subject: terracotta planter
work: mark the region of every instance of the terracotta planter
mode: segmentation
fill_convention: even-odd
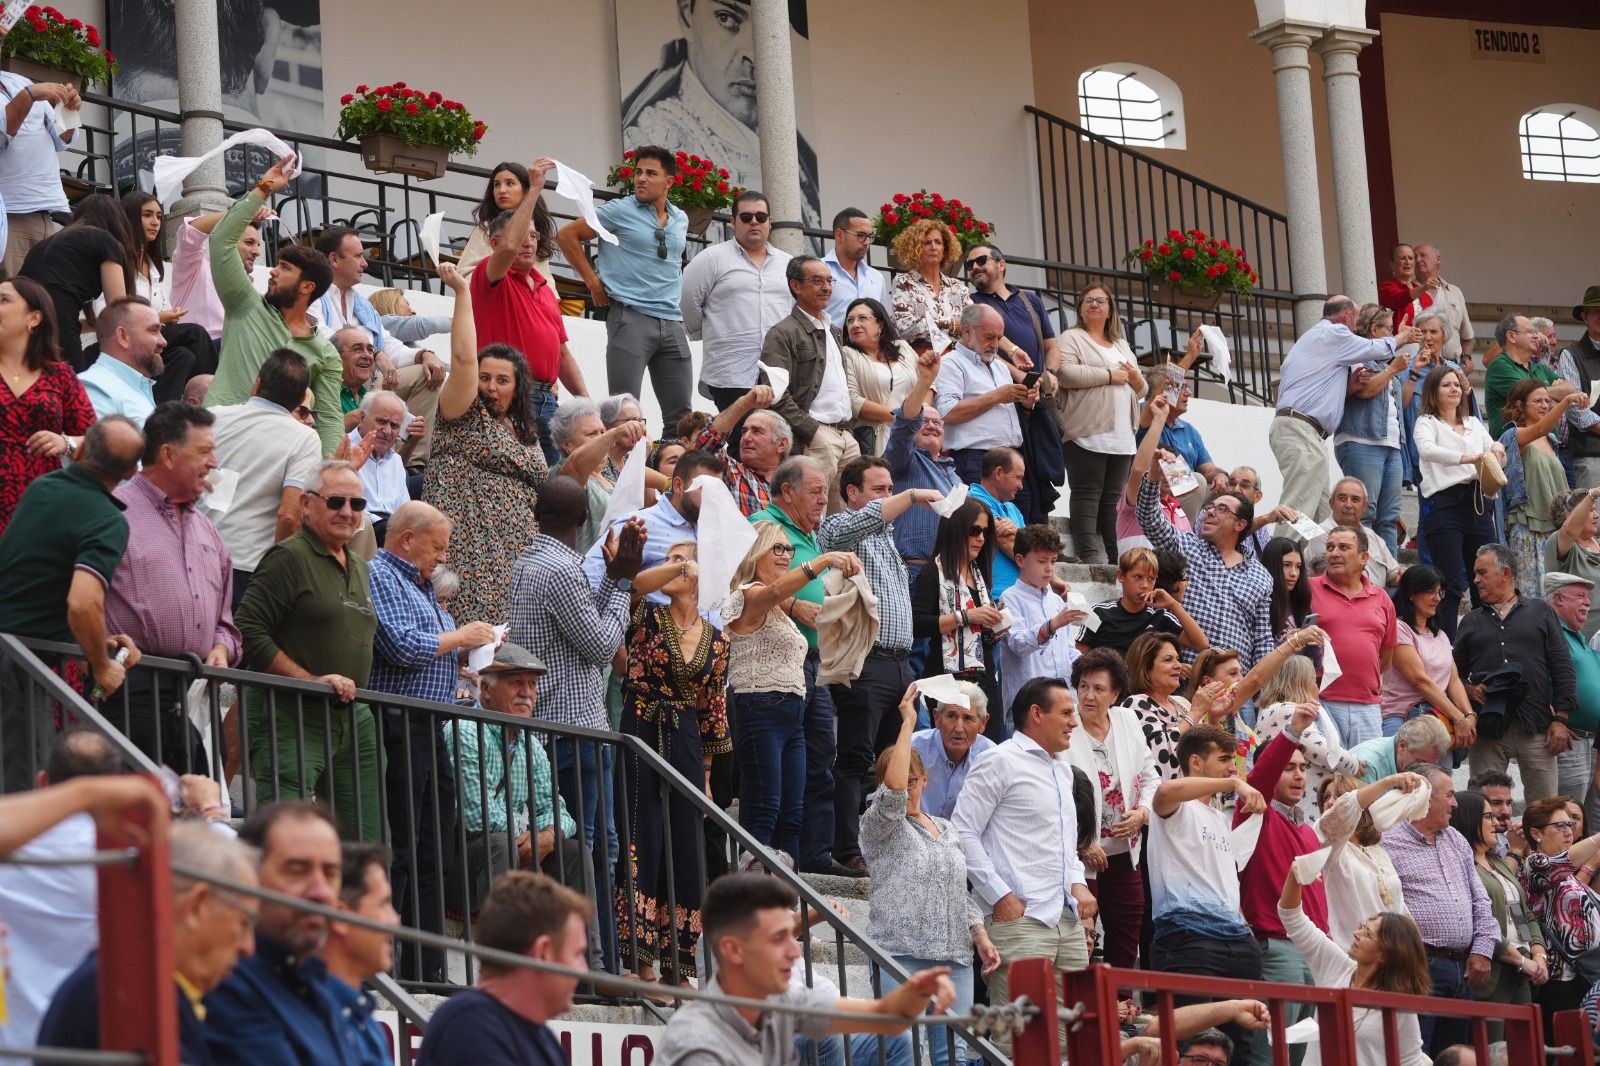
[[[686,212],[688,219],[687,229],[689,233],[703,237],[706,233],[713,219],[715,212],[712,208],[697,208]]]
[[[367,135],[360,138],[362,160],[367,169],[377,174],[396,173],[424,180],[440,177],[446,171],[449,154],[445,148],[433,145],[410,146],[400,137],[393,134],[380,133]]]
[[[1151,299],[1154,304],[1161,306],[1170,306],[1205,312],[1215,309],[1222,299],[1223,291],[1210,292],[1206,290],[1189,286],[1177,287],[1168,282],[1151,279]]]
[[[60,83],[71,84],[83,92],[83,78],[70,72],[46,65],[31,59],[14,55],[0,56],[0,68],[26,78],[31,82]]]

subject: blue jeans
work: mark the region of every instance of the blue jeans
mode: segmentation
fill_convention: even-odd
[[[1423,1050],[1431,1056],[1436,1056],[1443,1049],[1457,1043],[1467,1043],[1469,1030],[1464,1018],[1448,1018],[1433,1014],[1419,1012],[1417,1016]],[[1441,998],[1469,1000],[1473,998],[1466,983],[1464,963],[1429,954],[1428,960],[1431,983],[1430,995]]]
[[[907,955],[893,955],[894,961],[911,974],[930,968],[946,966],[950,968],[949,978],[955,987],[955,997],[949,1009],[954,1014],[966,1014],[971,1007],[974,997],[974,968],[973,964],[957,965],[948,960],[930,960]],[[946,1066],[953,1061],[959,1063],[976,1055],[960,1040],[955,1041],[956,1055],[951,1060],[951,1041],[954,1031],[950,1026],[931,1027],[927,1030],[931,1062],[936,1066]],[[899,982],[889,974],[874,966],[872,970],[881,983],[879,995],[885,995],[899,986]]]
[[[868,1034],[856,1034],[849,1037],[851,1062],[860,1066],[912,1066],[913,1060],[910,1035],[902,1034],[882,1038],[882,1055],[880,1059],[880,1037]],[[835,1035],[815,1041],[801,1035],[795,1038],[796,1048],[803,1066],[812,1066],[814,1050],[816,1066],[845,1066],[844,1043],[846,1037]]]
[[[832,852],[835,829],[834,766],[837,743],[834,705],[828,685],[817,684],[820,662],[816,653],[810,653],[805,662],[806,696],[804,714],[805,780],[803,816],[798,864],[801,869],[826,867],[833,861]]]
[[[799,862],[802,819],[806,793],[806,763],[805,700],[799,695],[780,692],[734,693],[736,720],[734,728],[735,753],[740,773],[740,824],[762,845],[787,852]]]
[[[570,813],[576,815],[581,808],[583,843],[592,855],[596,876],[596,899],[603,953],[607,969],[616,973],[615,910],[603,903],[612,899],[611,876],[617,865],[619,846],[615,826],[613,758],[611,749],[595,742],[562,738],[557,740],[556,769],[561,796]],[[605,796],[604,811],[605,850],[597,853],[595,846],[602,788]]]
[[[562,455],[555,443],[551,429],[551,423],[558,407],[558,403],[548,384],[536,382],[529,398],[529,408],[537,422],[539,439],[547,464],[554,466],[562,460]]]
[[[1383,735],[1380,705],[1323,699],[1323,704],[1338,728],[1342,745],[1347,748],[1367,740],[1378,739]]]
[[[1345,475],[1360,480],[1366,488],[1369,503],[1362,522],[1381,536],[1392,555],[1398,551],[1398,523],[1401,509],[1402,475],[1402,458],[1400,449],[1380,445],[1345,441],[1335,447],[1336,460]]]

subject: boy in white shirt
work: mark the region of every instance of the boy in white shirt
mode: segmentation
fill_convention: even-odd
[[[1085,617],[1085,612],[1068,606],[1052,587],[1055,563],[1062,546],[1060,535],[1048,525],[1033,524],[1016,531],[1012,554],[1019,571],[1018,580],[1000,596],[1001,607],[1009,609],[1015,620],[999,642],[999,666],[1003,708],[1010,708],[1016,693],[1034,677],[1068,678],[1078,654],[1069,626]]]

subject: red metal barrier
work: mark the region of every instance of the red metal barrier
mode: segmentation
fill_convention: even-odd
[[[136,809],[126,815],[127,826],[114,832],[100,830],[97,845],[100,850],[138,848],[137,860],[130,864],[101,865],[98,870],[99,961],[98,969],[101,1048],[110,1051],[138,1051],[147,1055],[152,1066],[178,1066],[176,983],[172,939],[172,893],[169,849],[164,839],[155,844],[150,812]],[[151,778],[151,788],[160,789]]]
[[[1595,1033],[1586,1015],[1580,1010],[1556,1012],[1553,1018],[1553,1045],[1558,1046],[1571,1046],[1574,1053],[1564,1061],[1563,1066],[1595,1066],[1596,1058],[1594,1043]]]

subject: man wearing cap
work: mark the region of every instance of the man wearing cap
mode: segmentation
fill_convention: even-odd
[[[1576,678],[1576,707],[1569,716],[1568,727],[1573,739],[1568,749],[1557,756],[1557,793],[1577,799],[1585,808],[1585,825],[1595,824],[1592,819],[1600,816],[1600,796],[1593,784],[1595,770],[1594,735],[1600,724],[1600,654],[1584,637],[1583,630],[1591,610],[1591,600],[1594,584],[1589,579],[1568,573],[1550,572],[1543,576],[1543,594],[1556,613],[1571,658]]]
[[[1600,284],[1587,287],[1581,303],[1573,307],[1573,318],[1585,327],[1585,335],[1561,352],[1556,363],[1557,372],[1587,395],[1593,382],[1600,379]],[[1587,433],[1575,433],[1570,436],[1569,443],[1579,487],[1590,488],[1600,485],[1600,418],[1590,418],[1593,428]],[[1569,408],[1569,420],[1576,422],[1573,416],[1581,412]]]
[[[447,891],[448,907],[458,913],[476,913],[497,878],[513,868],[537,870],[594,899],[594,868],[563,800],[554,793],[549,763],[543,745],[522,729],[464,721],[446,730],[445,741],[455,761],[466,840],[464,854],[459,850]],[[514,642],[504,641],[497,650],[493,662],[480,673],[480,705],[487,710],[529,719],[533,717],[539,678],[549,672],[542,660]],[[588,916],[588,956],[591,969],[600,969],[598,925],[593,911]]]

